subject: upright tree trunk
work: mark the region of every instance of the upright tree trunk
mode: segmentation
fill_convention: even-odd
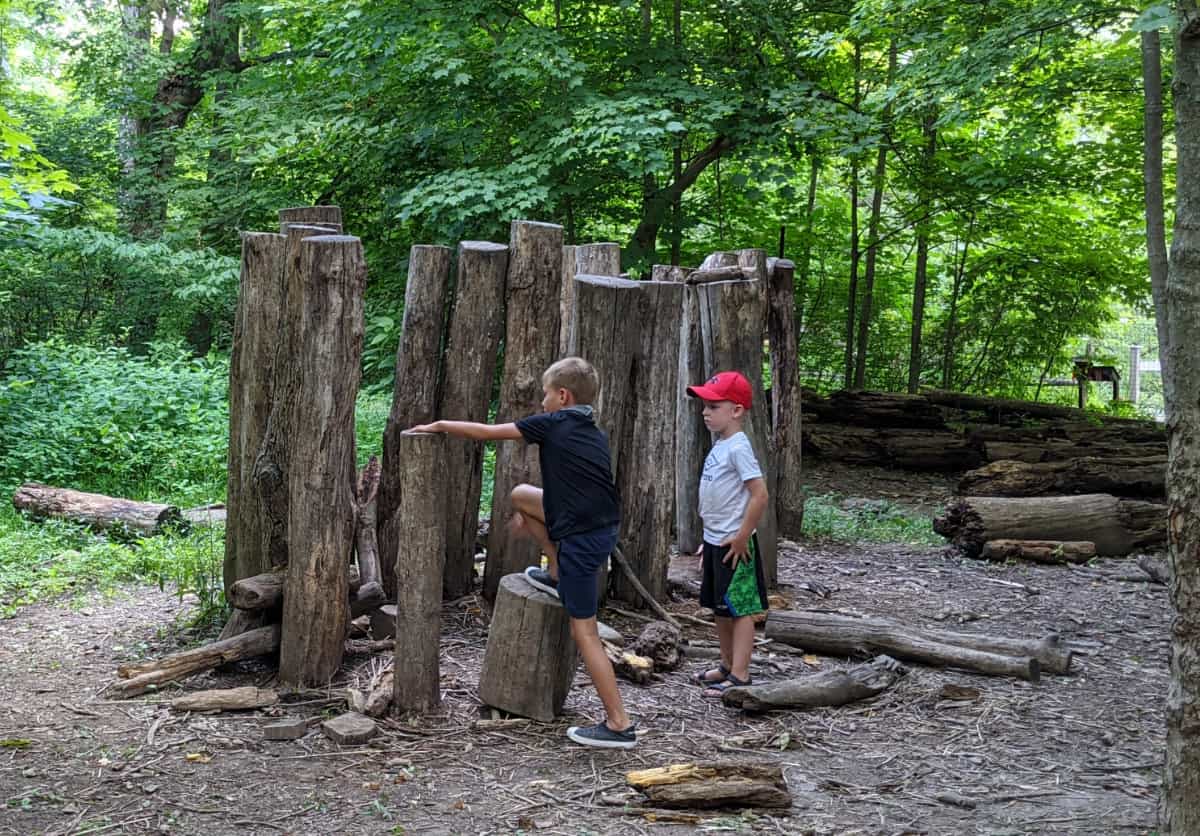
[[[850,275],[848,289],[845,347],[844,389],[852,388],[854,377],[855,348],[854,346],[860,253],[858,205],[859,171],[857,156],[852,156],[850,170]],[[861,45],[856,42],[854,46],[854,108],[857,113],[861,103],[860,79],[861,75]]]
[[[868,232],[869,244],[864,276],[865,283],[860,314],[853,388],[862,389],[865,385],[865,370],[873,303],[873,294],[879,245],[879,231],[886,165],[887,141],[891,131],[891,108],[890,103],[885,107],[883,117],[885,133],[878,148],[873,180],[873,190]],[[888,86],[892,85],[897,61],[897,48],[894,40],[890,43],[887,79]]]
[[[925,118],[923,127],[926,144],[923,162],[922,200],[919,210],[925,218],[917,226],[917,246],[911,331],[908,383],[908,392],[916,394],[920,385],[922,332],[927,282],[927,270],[929,243],[929,227],[932,221],[931,214],[932,201],[930,197],[934,158],[936,150],[936,114],[931,110]]]
[[[1158,31],[1148,31],[1141,34],[1141,46],[1144,98],[1144,163],[1145,215],[1148,262],[1159,344],[1160,368],[1167,360],[1167,347],[1164,341],[1164,333],[1168,260],[1165,237],[1165,217],[1163,187],[1163,101],[1160,37]]]
[[[821,160],[816,151],[815,145],[809,145],[810,166],[806,206],[804,239],[797,268],[799,281],[795,301],[795,331],[798,343],[803,326],[803,314],[804,302],[807,296],[811,265],[811,256],[814,239],[815,208],[818,182],[821,164]]]
[[[124,0],[120,3],[121,25],[126,51],[122,69],[125,78],[129,80],[129,88],[123,92],[127,102],[124,110],[118,118],[117,135],[117,154],[120,166],[121,179],[118,190],[117,207],[121,228],[133,235],[139,223],[138,217],[147,184],[138,175],[138,156],[142,136],[145,132],[146,120],[141,116],[133,99],[132,84],[149,49],[151,36],[149,10],[140,0]]]
[[[956,254],[951,296],[947,318],[946,333],[943,347],[942,368],[942,389],[953,389],[954,365],[954,353],[956,349],[957,331],[957,310],[962,290],[969,244],[974,225],[974,214],[971,214],[967,235],[963,238],[961,253]]]
[[[769,293],[768,326],[771,359],[773,431],[771,453],[777,474],[775,495],[770,499],[775,504],[780,534],[792,538],[800,537],[803,520],[804,498],[801,469],[801,390],[798,376],[794,311],[794,265],[790,260],[775,260],[769,272],[770,289]]]
[[[1168,489],[1168,532],[1171,569],[1170,597],[1174,610],[1171,628],[1170,683],[1166,700],[1167,741],[1160,821],[1164,833],[1200,835],[1200,678],[1200,515],[1194,513],[1200,499],[1200,345],[1195,336],[1200,329],[1200,7],[1196,0],[1179,0],[1174,71],[1174,103],[1177,156],[1176,183],[1176,210],[1165,296],[1166,325],[1158,324],[1167,352],[1161,357],[1169,439]]]

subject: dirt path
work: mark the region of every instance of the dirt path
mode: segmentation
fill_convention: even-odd
[[[1164,736],[1160,702],[1167,683],[1167,605],[1164,587],[1103,577],[1096,570],[979,564],[933,549],[808,544],[788,547],[780,563],[784,582],[818,581],[834,590],[828,599],[785,587],[796,606],[878,614],[922,625],[1033,636],[1058,630],[1078,652],[1075,675],[1045,678],[1038,685],[916,666],[901,684],[875,701],[840,708],[745,717],[702,699],[683,669],[644,689],[623,682],[622,689],[645,733],[632,753],[600,753],[571,745],[562,737],[566,724],[598,718],[599,703],[581,673],[561,723],[485,734],[469,728],[479,714],[475,691],[485,632],[471,600],[443,611],[443,712],[410,724],[391,720],[371,746],[338,748],[314,729],[298,742],[263,742],[264,713],[173,716],[158,697],[114,703],[100,695],[119,662],[141,655],[161,655],[176,642],[166,629],[186,605],[151,587],[75,605],[37,605],[0,624],[0,800],[0,833],[299,833],[686,833],[694,827],[649,822],[623,806],[623,771],[713,756],[764,758],[781,762],[796,801],[788,816],[733,814],[708,817],[701,828],[764,833],[1135,833],[1152,831]],[[245,667],[185,682],[186,689],[272,682],[269,667]],[[777,665],[753,671],[761,681],[811,670],[799,657],[780,654]],[[310,699],[274,712],[318,719],[334,704]],[[360,684],[388,657],[355,656],[349,679]],[[942,687],[950,683],[979,690],[975,700],[944,699]],[[1137,575],[1131,561],[1109,562],[1102,570]],[[614,616],[609,621],[629,635],[639,626]],[[691,613],[696,605],[681,600],[675,609]],[[845,661],[819,658],[821,670]]]

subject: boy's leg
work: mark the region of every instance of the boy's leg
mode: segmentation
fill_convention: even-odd
[[[754,619],[750,616],[744,616],[732,619],[723,619],[729,623],[730,641],[732,656],[729,668],[732,675],[742,681],[750,681],[749,667],[753,649],[755,632]]]
[[[727,670],[734,672],[735,653],[734,632],[734,626],[735,620],[727,616],[713,616],[716,624],[716,631],[719,645],[721,662]]]
[[[614,731],[624,731],[632,724],[625,711],[612,665],[606,654],[598,633],[596,617],[587,618],[570,618],[571,632],[584,663],[606,712],[608,727]]]
[[[523,531],[537,542],[548,559],[550,575],[557,578],[557,547],[549,538],[545,522],[545,514],[543,504],[543,490],[528,484],[519,484],[512,490],[511,497],[515,513],[513,523],[516,530]]]

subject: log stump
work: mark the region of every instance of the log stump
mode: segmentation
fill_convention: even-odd
[[[508,423],[541,411],[541,374],[557,357],[560,341],[560,309],[563,259],[563,229],[559,225],[528,221],[514,221],[511,225],[509,262],[506,283],[506,322],[503,371],[496,423]],[[517,484],[540,482],[537,446],[508,443],[497,445],[492,508],[483,593],[488,600],[494,600],[501,577],[539,563],[539,551],[533,540],[514,537],[507,524],[512,513],[511,491]]]
[[[504,711],[544,722],[551,722],[561,711],[573,680],[577,663],[576,647],[570,633],[568,616],[558,599],[532,587],[522,574],[509,574],[500,580],[481,673],[479,693],[482,703]]]
[[[399,454],[401,433],[413,426],[437,419],[439,375],[445,304],[449,283],[451,252],[446,246],[417,245],[411,248],[405,298],[401,338],[396,357],[393,400],[384,434],[381,478],[377,506],[377,533],[384,587],[389,598],[394,598],[397,591],[393,560],[397,551],[402,545],[398,532],[399,481],[405,464]]]
[[[503,325],[504,290],[508,259],[508,246],[497,243],[466,241],[459,243],[455,295],[446,344],[443,379],[437,416],[479,422],[487,422]],[[471,592],[475,577],[475,546],[479,523],[484,443],[447,436],[445,440],[444,494],[446,513],[446,558],[442,593],[448,598],[458,598]]]

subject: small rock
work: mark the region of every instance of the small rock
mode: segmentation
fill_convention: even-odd
[[[307,730],[307,721],[301,717],[289,718],[264,726],[263,733],[265,740],[294,740],[303,737]]]
[[[952,792],[944,792],[935,796],[939,802],[964,809],[973,809],[977,806],[977,802],[973,799],[968,798]]]
[[[602,622],[597,622],[597,626],[601,639],[620,646],[625,645],[625,640],[622,634],[618,631]]]
[[[322,732],[337,744],[348,745],[364,743],[371,739],[377,732],[376,722],[360,714],[349,712],[322,723]]]

